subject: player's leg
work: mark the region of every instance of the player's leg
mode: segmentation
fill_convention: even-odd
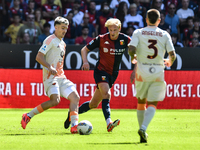
[[[78,107],[80,98],[77,92],[72,92],[68,97],[68,98],[70,101],[70,109],[69,107],[70,111],[70,116],[71,126],[71,130],[70,130],[72,134],[77,133],[78,133],[77,129],[78,121]]]
[[[158,101],[153,101],[155,102],[148,102],[148,106],[144,114],[144,119],[142,124],[140,128],[146,131],[148,126],[153,118],[155,114],[157,105],[158,103]]]
[[[141,127],[141,126],[143,122],[144,118],[144,114],[146,110],[146,98],[142,99],[138,98],[137,109],[137,116],[139,127],[140,129]]]
[[[146,100],[148,88],[148,85],[149,87],[148,83],[137,81],[135,81],[135,84],[137,92],[136,96],[138,100],[137,107],[137,118],[139,126],[138,134],[140,135],[140,143],[144,143],[145,142],[146,144],[147,140],[147,135],[145,131],[143,133],[143,129],[141,132],[141,127],[144,120],[144,116],[146,109],[146,104],[147,100]]]
[[[49,95],[50,100],[49,100],[45,102],[44,102],[36,107],[31,111],[28,114],[30,118],[31,116],[31,118],[40,113],[46,110],[59,104],[60,102],[60,95],[59,84],[56,80],[55,83],[55,85],[50,84],[53,82],[48,82],[50,83],[49,87],[47,84],[48,88],[47,88],[45,84],[45,89],[48,89],[47,94],[48,97]]]
[[[45,102],[44,102],[33,109],[28,113],[23,114],[21,124],[23,129],[27,128],[26,127],[26,126],[30,120],[32,118],[36,115],[41,113],[46,110],[59,104],[60,100],[60,98],[59,81],[57,80],[49,80],[45,82],[44,83],[45,90],[46,92],[48,97],[50,97],[50,100]],[[48,91],[46,90],[47,88],[48,90]],[[56,84],[51,84],[54,83]]]
[[[60,100],[60,96],[57,94],[53,94],[50,96],[50,100],[43,103],[39,105],[33,109],[28,113],[24,113],[22,116],[22,119],[21,124],[23,129],[25,129],[27,124],[28,124],[29,121],[30,123],[30,119],[34,117],[36,115],[41,113],[46,110],[59,104]]]
[[[97,88],[96,88],[93,96],[91,100],[83,103],[79,108],[79,114],[86,112],[91,109],[94,108],[98,107],[98,106],[102,99],[102,95],[100,91],[99,90],[98,83],[102,82],[102,76],[104,75],[103,73],[105,72],[100,71],[97,69],[94,70],[94,75],[95,83],[97,84]]]
[[[140,143],[146,143],[147,141],[148,133],[147,135],[146,130],[142,130],[141,127],[144,120],[144,115],[146,111],[146,98],[142,99],[138,98],[137,111],[137,116],[139,127],[138,133],[140,136]]]
[[[148,126],[152,120],[155,114],[158,102],[161,101],[163,101],[165,97],[166,87],[166,83],[164,82],[153,82],[149,87],[147,97],[147,104],[148,106],[144,114],[144,119],[139,131],[137,132],[144,137],[144,141],[142,142],[147,142],[147,135],[145,140],[146,131]]]
[[[144,114],[144,118],[141,126],[140,127],[139,131],[138,129],[138,133],[140,136],[140,143],[147,143],[147,139],[148,135],[146,132],[148,126],[152,120],[155,114],[156,110],[156,108],[158,101],[154,101],[156,102],[148,102],[148,106]]]
[[[65,79],[62,86],[61,87],[61,96],[62,96],[67,99],[70,100],[69,112],[69,116],[71,124],[71,130],[70,130],[72,134],[77,133],[79,132],[77,132],[78,118],[78,107],[80,98],[78,93],[75,87],[72,82],[66,79]]]
[[[149,87],[147,95],[147,104],[148,106],[145,112],[144,116],[144,120],[141,126],[141,129],[144,129],[146,131],[148,126],[153,118],[155,114],[158,102],[159,101],[163,101],[165,97],[166,87],[166,83],[164,82],[152,82],[150,86]]]
[[[148,87],[149,87],[148,83],[145,82],[135,81],[135,85],[137,93],[136,96],[138,100],[137,107],[137,116],[139,127],[140,129],[144,119],[144,114],[146,110],[146,104],[147,100],[146,99],[148,91]]]
[[[119,119],[118,119],[113,122],[111,119],[110,103],[111,93],[109,85],[107,82],[102,82],[98,84],[99,90],[102,96],[102,109],[107,125],[107,131],[110,132],[118,125],[119,125],[120,121]]]
[[[91,100],[89,101],[84,102],[79,108],[79,114],[85,113],[86,112],[91,109],[96,108],[97,108],[102,99],[101,93],[100,93],[99,89],[96,88],[93,96]]]
[[[110,104],[109,104],[111,96],[111,92],[109,86],[110,85],[106,82],[103,82],[98,84],[99,90],[101,94],[102,98],[102,109],[105,119],[107,123],[107,125],[111,122],[113,121],[111,121],[110,112]]]
[[[80,106],[78,110],[78,113],[81,114],[86,112],[90,110],[91,109],[98,107],[98,106],[102,99],[101,97],[101,93],[100,93],[99,89],[95,89],[94,95],[93,96],[91,100],[89,101],[87,101]],[[64,123],[64,127],[67,129],[70,125],[71,121],[70,118],[70,114],[68,111],[68,116]]]

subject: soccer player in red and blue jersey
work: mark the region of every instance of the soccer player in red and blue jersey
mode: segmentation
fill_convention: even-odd
[[[123,53],[125,52],[131,39],[130,37],[124,34],[120,33],[121,28],[121,24],[120,20],[115,18],[111,18],[106,21],[105,26],[106,27],[107,27],[109,32],[105,34],[97,36],[97,37],[92,40],[92,41],[82,48],[81,53],[83,61],[82,70],[89,70],[90,68],[87,58],[88,51],[94,50],[95,48],[99,48],[99,59],[94,70],[94,78],[97,85],[97,87],[91,100],[84,103],[79,107],[79,114],[86,112],[91,109],[98,107],[99,104],[102,100],[102,108],[103,112],[107,125],[107,131],[110,132],[120,123],[120,120],[118,119],[113,122],[111,119],[110,114],[111,114],[110,109],[110,104],[109,106],[111,96],[111,92],[110,90],[113,84],[117,78],[119,69],[119,66],[121,62]],[[65,128],[68,128],[70,124],[69,118],[69,114],[64,124]]]

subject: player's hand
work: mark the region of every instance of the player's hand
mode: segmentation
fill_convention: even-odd
[[[85,63],[84,62],[81,69],[86,71],[90,70],[90,67],[88,62]]]
[[[132,64],[136,64],[137,62],[137,55],[135,53],[134,56],[132,60],[131,59]]]
[[[133,63],[131,64],[136,64],[137,62],[136,58],[135,60],[134,58],[131,62]]]
[[[164,64],[166,67],[170,67],[172,64],[170,60],[168,59],[164,59]]]
[[[135,78],[135,72],[134,69],[130,76],[130,80],[132,84]]]
[[[48,69],[49,71],[52,75],[56,75],[57,73],[56,69],[54,67],[50,66]]]

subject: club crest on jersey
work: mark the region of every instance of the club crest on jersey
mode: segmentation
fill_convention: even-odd
[[[120,45],[124,45],[124,40],[120,40]]]
[[[102,76],[102,80],[105,81],[106,80],[106,76]]]
[[[103,48],[103,50],[106,54],[108,51],[108,49],[107,48]]]
[[[64,53],[64,51],[61,51],[60,54],[60,55],[63,59]]]

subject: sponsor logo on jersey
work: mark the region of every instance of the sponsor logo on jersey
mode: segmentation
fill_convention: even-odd
[[[42,48],[42,50],[44,50],[45,51],[47,46],[45,44]]]
[[[89,42],[89,46],[90,45],[95,41],[93,40]]]
[[[107,53],[108,51],[108,49],[107,48],[103,48],[104,53]]]
[[[120,45],[124,45],[124,40],[120,40]]]
[[[155,73],[156,69],[154,67],[150,67],[149,70],[150,73]]]
[[[105,81],[106,80],[106,76],[102,76],[102,80]]]
[[[106,40],[104,44],[109,44],[108,40],[107,42]]]
[[[112,49],[111,47],[110,51],[113,52],[122,53],[127,49],[123,48],[125,49]]]

